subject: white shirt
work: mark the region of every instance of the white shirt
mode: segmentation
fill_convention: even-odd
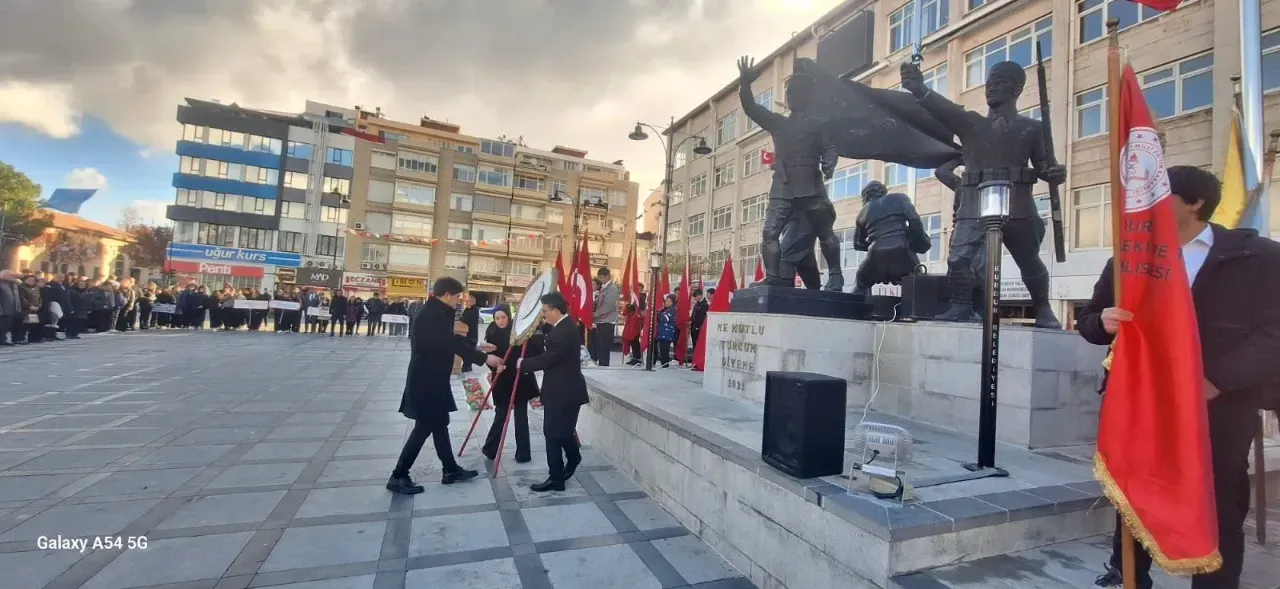
[[[549,322],[552,327],[554,327],[558,325],[558,323],[562,321],[565,317],[565,315],[562,315],[561,317],[554,322]]]
[[[1189,284],[1194,284],[1197,276],[1208,256],[1214,241],[1212,226],[1206,226],[1195,238],[1183,246],[1181,251],[1188,277]]]

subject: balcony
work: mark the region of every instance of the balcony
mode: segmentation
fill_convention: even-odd
[[[472,270],[468,272],[468,285],[473,286],[481,284],[501,287],[505,281],[504,275],[500,272],[485,270]]]
[[[619,179],[619,173],[612,170],[593,170],[586,168],[582,173],[582,178],[591,181],[601,182],[606,184],[611,185]]]

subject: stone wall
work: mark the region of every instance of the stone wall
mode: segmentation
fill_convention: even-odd
[[[766,314],[716,313],[708,316],[707,355],[704,389],[709,392],[763,403],[765,373],[772,370],[805,371],[840,377],[849,381],[849,407],[862,409],[875,392],[872,409],[969,434],[977,431],[982,336],[980,325],[936,323],[885,323]],[[1031,449],[1088,444],[1095,442],[1103,348],[1086,343],[1077,333],[1005,326],[1001,330],[997,436],[1000,441]]]

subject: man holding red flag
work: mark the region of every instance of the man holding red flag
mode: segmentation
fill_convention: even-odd
[[[692,311],[690,265],[686,255],[682,278],[677,295],[676,320],[677,334],[675,344],[675,356],[678,362],[682,366],[691,361],[689,354],[689,323]]]
[[[1138,587],[1151,588],[1151,561],[1174,573],[1195,573],[1192,589],[1237,589],[1244,553],[1243,523],[1250,508],[1248,456],[1255,420],[1268,384],[1280,379],[1280,264],[1280,246],[1247,230],[1229,230],[1208,223],[1221,198],[1221,185],[1211,173],[1189,165],[1163,169],[1163,152],[1133,70],[1126,66],[1120,91],[1120,137],[1126,141],[1119,163],[1123,180],[1123,210],[1117,218],[1116,258],[1103,269],[1092,298],[1078,319],[1078,330],[1090,343],[1114,345],[1100,421],[1095,472],[1120,515],[1111,565],[1095,584],[1106,587],[1122,585],[1122,525],[1139,541],[1135,551]]]

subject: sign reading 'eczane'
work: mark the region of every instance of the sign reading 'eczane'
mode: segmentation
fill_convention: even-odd
[[[180,244],[174,243],[169,246],[169,256],[175,258],[218,261],[232,263],[245,263],[291,267],[301,267],[301,256],[293,253],[235,248],[193,244]]]

